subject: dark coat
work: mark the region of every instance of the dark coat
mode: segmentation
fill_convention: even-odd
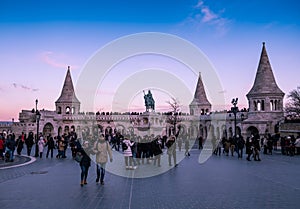
[[[79,151],[82,155],[83,156],[81,162],[80,161],[80,166],[90,167],[91,165],[91,160],[89,156],[87,154],[84,149],[81,148]]]

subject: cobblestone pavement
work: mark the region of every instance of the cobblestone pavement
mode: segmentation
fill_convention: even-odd
[[[69,157],[65,159],[38,159],[33,163],[25,166],[0,170],[0,202],[1,208],[10,209],[24,208],[39,209],[81,209],[108,208],[127,209],[147,209],[158,208],[162,209],[221,208],[252,208],[273,208],[299,208],[300,200],[300,156],[283,156],[278,153],[271,155],[262,156],[262,162],[247,161],[228,156],[213,156],[203,164],[198,163],[199,150],[192,150],[190,158],[183,159],[178,166],[158,175],[147,178],[128,178],[106,172],[105,185],[95,184],[95,164],[91,166],[87,185],[80,188],[80,169],[78,164]],[[132,175],[147,166],[154,165],[142,165],[134,171],[125,171]]]

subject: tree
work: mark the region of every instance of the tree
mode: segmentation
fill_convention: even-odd
[[[300,86],[298,86],[297,89],[292,90],[288,95],[288,99],[289,99],[286,105],[286,107],[285,109],[288,115],[293,116],[300,116]]]
[[[173,124],[173,133],[175,134],[176,138],[178,134],[180,130],[179,129],[177,133],[176,131],[176,127],[178,122],[181,122],[181,119],[177,116],[179,116],[180,106],[179,101],[176,99],[172,97],[171,96],[172,101],[167,101],[167,102],[170,106],[172,110],[170,113],[169,115],[168,113],[167,119],[167,123],[171,124],[172,126]]]

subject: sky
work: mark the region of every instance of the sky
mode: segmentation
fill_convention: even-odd
[[[291,0],[254,0],[250,1],[242,0],[163,0],[93,1],[59,1],[55,0],[33,1],[18,1],[0,0],[0,7],[0,121],[17,121],[19,112],[23,109],[30,110],[35,107],[35,99],[39,100],[38,109],[55,110],[55,102],[60,95],[67,69],[70,65],[74,86],[75,86],[86,66],[99,50],[114,41],[132,34],[148,32],[154,32],[170,34],[185,40],[197,47],[206,57],[214,68],[222,86],[227,110],[231,106],[230,102],[232,98],[239,98],[238,107],[249,107],[246,96],[253,84],[263,42],[266,42],[266,47],[277,84],[286,94],[300,85],[299,71],[300,67],[300,14],[300,2]],[[93,111],[110,111],[115,108],[112,103],[117,94],[118,89],[123,86],[124,82],[140,71],[145,72],[150,69],[157,69],[168,72],[178,78],[191,93],[191,100],[198,76],[187,72],[187,66],[183,66],[178,60],[163,56],[145,54],[124,60],[110,69],[99,85],[95,96],[95,103]],[[129,96],[130,104],[119,111],[134,110],[140,111],[144,109],[143,90],[152,89],[158,110],[167,111],[166,102],[169,98],[177,96],[163,89],[153,86],[144,86],[135,93]],[[183,98],[182,105],[182,110],[187,112],[187,105],[192,101]],[[207,78],[203,78],[205,86],[210,86],[205,84]]]

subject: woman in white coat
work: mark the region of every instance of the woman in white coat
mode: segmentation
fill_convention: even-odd
[[[45,146],[45,142],[43,137],[44,136],[40,135],[38,143],[39,153],[40,158],[42,158],[43,152]]]

